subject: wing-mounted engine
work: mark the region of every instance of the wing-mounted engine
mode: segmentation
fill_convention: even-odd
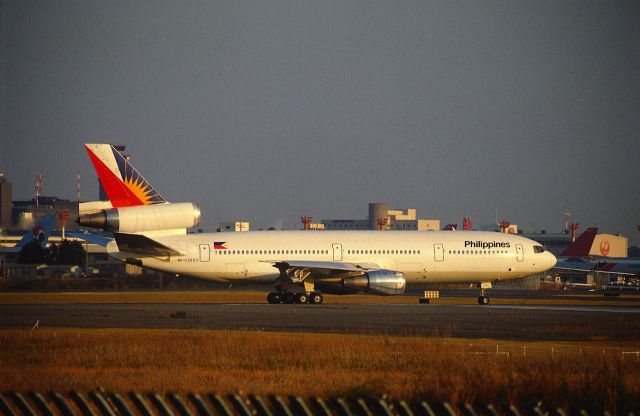
[[[405,292],[406,282],[403,273],[392,270],[382,269],[373,264],[358,264],[338,262],[314,261],[282,261],[274,263],[274,267],[279,268],[281,282],[308,287],[313,287],[325,293],[342,295],[363,292],[379,295],[399,295]]]
[[[77,222],[81,226],[101,229],[114,232],[127,233],[190,228],[199,225],[201,215],[199,207],[193,203],[167,203],[161,204],[131,206],[107,209],[102,210],[95,213],[80,215]]]
[[[360,275],[342,278],[342,287],[348,291],[363,291],[378,295],[399,295],[404,292],[406,285],[406,281],[402,273],[390,270],[372,270]]]

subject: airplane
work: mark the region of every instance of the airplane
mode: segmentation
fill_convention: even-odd
[[[589,254],[599,228],[587,228],[574,242],[557,257],[557,264],[552,269],[560,271],[609,274],[614,275],[635,276],[640,275],[640,260],[619,259],[615,258],[598,256],[590,256]]]
[[[57,218],[55,215],[48,215],[39,219],[32,228],[28,230],[22,238],[12,247],[7,247],[2,250],[8,254],[20,252],[24,246],[32,242],[37,242],[44,249],[47,244],[53,228],[56,224]]]
[[[588,228],[558,256],[558,262],[578,258],[583,258],[588,256],[598,231],[597,226]]]
[[[553,269],[560,271],[567,271],[589,273],[595,273],[612,275],[633,276],[640,276],[640,260],[634,259],[623,259],[594,257],[596,258],[575,259],[564,261],[559,261]]]
[[[170,203],[114,148],[107,144],[85,144],[86,149],[113,208],[79,216],[78,225],[112,231],[114,239],[105,244],[108,254],[117,260],[161,271],[221,282],[261,282],[275,285],[275,290],[266,296],[269,303],[301,303],[319,304],[323,302],[323,293],[348,294],[363,292],[380,295],[401,295],[408,284],[423,285],[429,283],[475,283],[480,290],[479,304],[486,305],[490,302],[486,292],[493,282],[516,279],[546,271],[555,265],[556,257],[535,241],[516,235],[492,232],[464,231],[262,231],[187,234],[186,229],[197,226],[201,216],[200,210],[194,202]]]

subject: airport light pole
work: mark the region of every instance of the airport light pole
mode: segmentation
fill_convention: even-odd
[[[88,267],[89,256],[88,251],[88,242],[89,241],[85,240],[85,270],[84,268],[85,276],[87,277],[91,277],[89,276]]]
[[[7,273],[6,260],[6,241],[3,241],[2,246],[3,250],[2,269],[2,279],[5,280],[7,276],[6,273]]]

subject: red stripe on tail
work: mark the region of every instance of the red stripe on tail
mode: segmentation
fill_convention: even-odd
[[[113,207],[123,207],[128,206],[145,205],[134,193],[133,194],[124,183],[121,178],[115,175],[90,149],[85,146],[100,181]]]

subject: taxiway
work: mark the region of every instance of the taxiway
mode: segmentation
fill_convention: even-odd
[[[507,339],[528,341],[541,340],[610,340],[629,341],[640,340],[640,308],[595,306],[513,305],[480,306],[470,305],[447,305],[337,304],[311,305],[227,304],[157,304],[34,304],[0,305],[0,327],[14,327],[32,328],[37,322],[39,327],[120,328],[154,328],[280,331],[407,335],[446,337]]]

